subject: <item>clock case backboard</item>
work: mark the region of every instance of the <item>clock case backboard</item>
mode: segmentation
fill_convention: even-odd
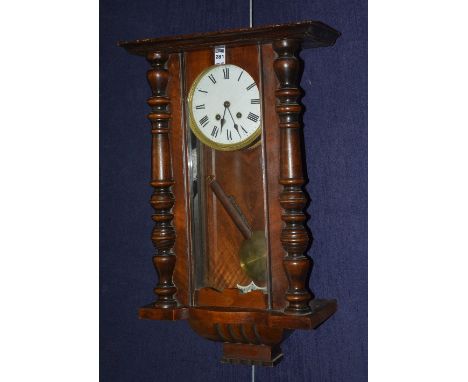
[[[140,308],[139,315],[143,319],[168,320],[187,319],[192,329],[205,338],[223,343],[223,362],[274,366],[283,356],[279,346],[293,329],[314,329],[332,315],[336,310],[336,300],[317,300],[307,287],[311,264],[310,259],[305,255],[310,243],[304,210],[307,203],[307,197],[302,188],[305,182],[300,98],[302,93],[299,87],[301,66],[298,54],[300,49],[332,46],[341,33],[320,22],[309,21],[299,23],[268,26],[118,43],[129,52],[146,57],[152,67],[147,74],[152,93],[148,101],[151,111],[148,116],[152,127],[152,184],[154,191],[150,201],[155,211],[152,238],[156,251],[153,262],[159,276],[159,281],[154,290],[157,297],[155,302]],[[234,64],[246,69],[259,85],[262,98],[263,127],[261,149],[252,151],[252,155],[262,156],[264,174],[252,174],[251,182],[263,182],[267,207],[260,212],[265,219],[268,235],[268,294],[257,291],[244,294],[229,288],[221,292],[207,288],[197,289],[196,261],[193,257],[193,241],[189,160],[187,95],[192,83],[201,72],[214,63],[214,46],[226,45],[226,64]],[[219,172],[223,185],[227,188],[234,178]],[[256,211],[250,211],[252,219]]]

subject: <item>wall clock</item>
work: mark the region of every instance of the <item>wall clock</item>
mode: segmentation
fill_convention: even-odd
[[[150,202],[154,209],[152,239],[155,249],[153,264],[160,278],[154,289],[155,301],[139,309],[139,318],[156,320],[187,320],[192,329],[204,338],[223,343],[223,362],[273,366],[284,357],[279,345],[294,329],[315,329],[336,311],[336,300],[316,299],[308,288],[308,276],[312,264],[306,252],[310,243],[304,210],[308,199],[303,189],[305,175],[302,135],[300,89],[301,62],[298,57],[299,49],[332,46],[341,33],[319,21],[303,22],[125,42],[118,43],[130,53],[146,57],[151,66],[146,75],[153,94],[149,97],[152,150],[152,194]]]

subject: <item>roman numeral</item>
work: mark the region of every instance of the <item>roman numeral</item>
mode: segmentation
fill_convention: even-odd
[[[224,79],[228,79],[230,78],[229,75],[229,68],[224,68],[223,71]]]
[[[209,92],[202,90],[198,89],[198,91],[206,94]]]
[[[200,109],[198,110],[202,109],[205,109],[205,104],[200,104],[202,105],[196,105],[196,109]]]
[[[219,129],[218,128],[217,126],[214,126],[212,132],[211,131],[211,136],[215,137],[216,138],[218,134]]]
[[[227,139],[230,140],[232,140],[232,135],[231,130],[227,129],[229,130],[226,130]]]
[[[255,82],[251,84],[245,89],[248,90],[249,90],[253,88],[256,84]]]
[[[208,76],[209,78],[212,82],[214,85],[216,83],[216,79],[214,78],[213,74],[211,74]]]
[[[208,118],[209,117],[205,115],[199,122],[202,127],[204,127],[209,123]]]
[[[237,81],[239,81],[241,77],[244,72],[245,71],[242,71],[239,76]]]
[[[247,118],[252,121],[254,122],[258,122],[259,118],[259,116],[253,113],[249,112],[249,114]]]
[[[247,134],[248,134],[248,133],[245,128],[241,125],[242,126],[240,126],[243,131]]]
[[[258,99],[251,99],[251,104],[260,104],[260,100]]]

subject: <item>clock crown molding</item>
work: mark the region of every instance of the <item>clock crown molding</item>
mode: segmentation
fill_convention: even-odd
[[[143,56],[156,51],[163,51],[167,53],[174,53],[191,50],[199,50],[203,48],[209,48],[217,45],[236,46],[258,43],[264,44],[273,42],[278,39],[298,39],[302,41],[301,47],[304,49],[311,48],[324,47],[334,45],[341,33],[329,26],[319,21],[302,21],[302,22],[283,24],[277,24],[247,28],[242,28],[226,30],[221,32],[212,32],[181,35],[157,38],[142,39],[131,41],[119,41],[117,44],[131,54]]]

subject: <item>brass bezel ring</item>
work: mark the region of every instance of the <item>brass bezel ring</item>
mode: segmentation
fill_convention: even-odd
[[[205,136],[198,126],[194,117],[192,105],[193,95],[201,79],[210,71],[215,68],[219,67],[234,66],[243,70],[252,78],[254,78],[245,69],[233,64],[224,64],[222,65],[213,65],[205,69],[197,76],[192,85],[187,98],[189,113],[189,124],[192,131],[199,140],[206,145],[214,149],[222,151],[232,151],[244,148],[246,147],[256,140],[256,138],[260,136],[262,132],[262,115],[259,121],[258,126],[251,136],[239,143],[227,144],[218,143],[211,140]],[[256,85],[258,89],[257,82]]]

